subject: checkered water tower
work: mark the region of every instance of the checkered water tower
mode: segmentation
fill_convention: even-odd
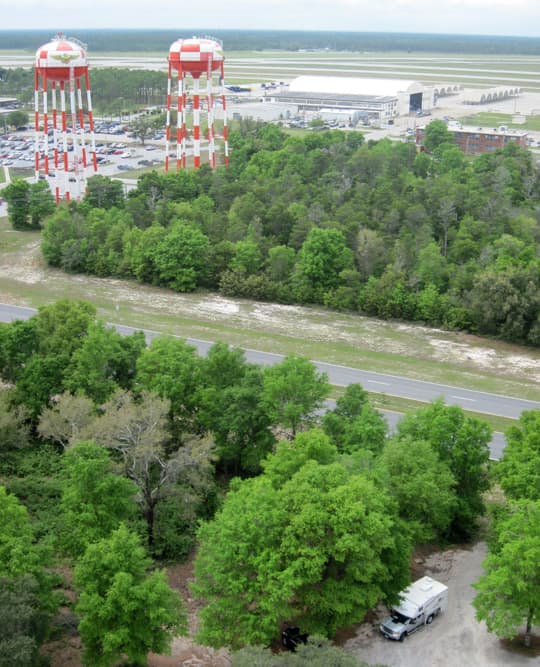
[[[73,197],[79,199],[84,194],[87,172],[97,172],[97,163],[89,70],[85,45],[72,38],[68,39],[60,34],[37,50],[35,64],[35,171],[36,182],[40,177],[49,179],[57,204],[62,198],[68,201]],[[83,102],[83,86],[85,91],[86,106]]]
[[[201,162],[201,142],[207,146],[208,164],[213,168],[217,165],[216,150],[216,142],[221,139],[223,155],[222,162],[227,166],[229,158],[226,99],[224,92],[224,60],[222,44],[213,38],[194,38],[180,39],[171,44],[168,59],[168,71],[165,169],[169,171],[170,156],[169,151],[176,138],[176,153],[171,156],[176,158],[176,170],[187,167],[187,154],[193,154],[193,166],[199,169]],[[176,133],[171,132],[171,109],[174,100],[176,110]],[[206,115],[207,127],[206,137],[201,138],[201,113]],[[221,118],[223,130],[219,138],[216,133],[216,117]],[[174,77],[176,77],[175,96],[172,91]]]

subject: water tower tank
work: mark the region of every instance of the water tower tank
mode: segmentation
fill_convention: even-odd
[[[59,35],[49,42],[39,48],[36,53],[36,59],[35,66],[40,75],[45,76],[49,81],[65,82],[69,80],[73,70],[73,76],[76,78],[83,76],[87,70],[88,66],[85,49],[79,44],[74,41],[68,40]]]
[[[187,39],[180,39],[176,41],[171,45],[169,55],[169,61],[172,67],[177,70],[181,69],[185,72],[189,74],[194,78],[198,78],[202,74],[208,72],[209,66],[211,71],[219,70],[224,60],[222,45],[216,40],[209,38],[198,38],[194,37]]]
[[[169,158],[174,156],[169,154],[169,147],[175,136],[171,133],[171,110],[173,106],[172,81],[176,73],[176,113],[177,117],[176,138],[176,168],[186,167],[188,152],[193,154],[193,167],[198,168],[201,164],[201,142],[208,145],[208,163],[213,168],[217,165],[215,120],[217,116],[223,127],[223,164],[228,165],[228,136],[226,102],[224,83],[224,58],[222,45],[218,40],[208,37],[193,37],[175,41],[170,48],[168,58],[167,109],[166,122],[165,170],[169,171]],[[201,133],[201,112],[206,112],[206,127]],[[205,89],[201,87],[206,79]],[[191,138],[190,147],[187,143]],[[192,126],[188,127],[191,119]]]

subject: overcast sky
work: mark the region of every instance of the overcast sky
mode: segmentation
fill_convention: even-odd
[[[84,0],[0,0],[0,29],[50,29],[54,31],[81,28],[170,28],[178,30],[179,36],[192,29],[265,29],[414,32],[540,36],[540,0],[230,0]]]

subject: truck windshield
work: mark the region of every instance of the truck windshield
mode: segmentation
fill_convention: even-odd
[[[392,610],[391,615],[392,620],[397,623],[406,624],[409,620],[409,618],[400,613],[395,610]]]

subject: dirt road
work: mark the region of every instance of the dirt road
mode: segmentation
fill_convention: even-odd
[[[345,642],[344,648],[370,664],[382,663],[391,667],[539,667],[540,657],[521,655],[510,650],[494,635],[487,632],[485,624],[476,621],[472,602],[475,592],[471,585],[482,572],[482,563],[486,554],[485,543],[480,543],[468,550],[454,550],[434,554],[425,560],[422,573],[428,574],[448,585],[449,589],[449,602],[447,611],[435,620],[431,626],[425,626],[402,643],[385,640],[378,632],[378,625],[386,612],[382,608],[375,622],[359,626],[354,637]]]

